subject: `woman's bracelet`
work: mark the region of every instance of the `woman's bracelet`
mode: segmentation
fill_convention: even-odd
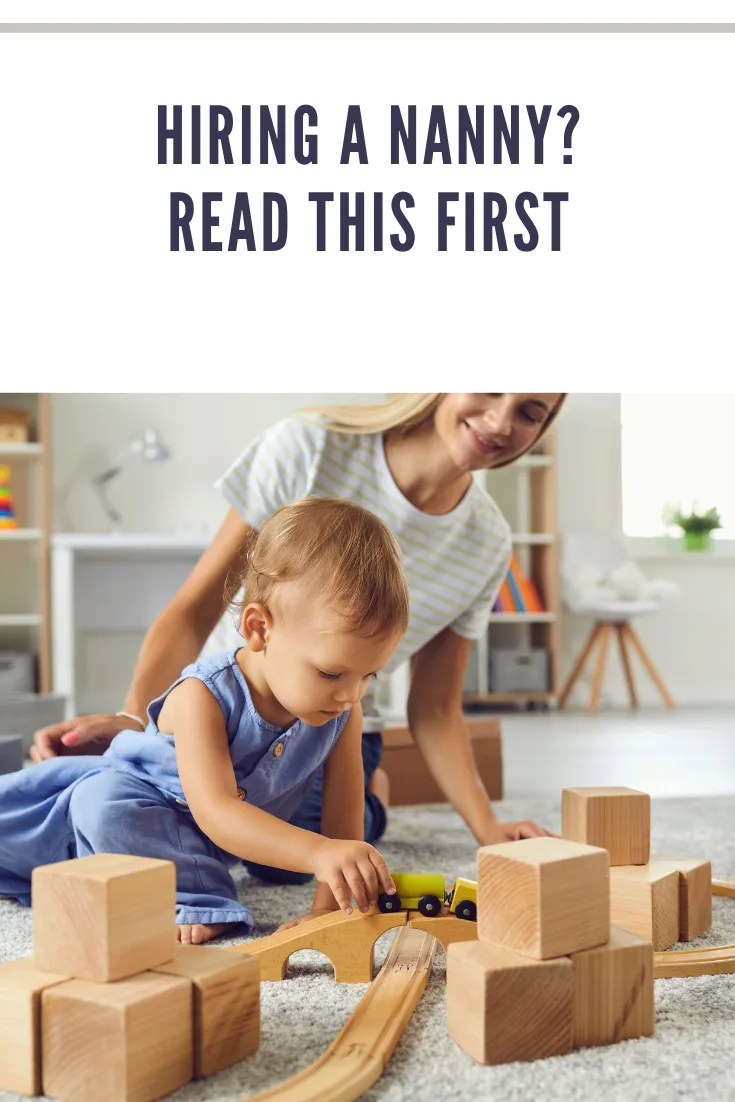
[[[126,711],[119,711],[114,714],[118,716],[133,720],[140,726],[141,730],[146,730],[146,723],[138,716],[133,714]]]

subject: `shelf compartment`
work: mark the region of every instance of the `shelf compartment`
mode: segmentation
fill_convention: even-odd
[[[0,529],[0,542],[28,542],[37,541],[42,538],[42,533],[41,529],[35,528],[16,528],[14,529]]]
[[[6,457],[19,458],[31,458],[43,455],[43,444],[31,442],[27,443],[6,443],[0,442],[0,458]]]
[[[11,627],[32,627],[42,625],[43,619],[40,613],[22,613],[12,614],[0,614],[0,628]]]

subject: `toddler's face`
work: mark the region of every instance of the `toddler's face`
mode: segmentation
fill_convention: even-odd
[[[286,710],[311,726],[320,726],[354,706],[362,697],[370,681],[388,663],[400,640],[399,632],[367,638],[345,628],[345,622],[337,610],[326,607],[322,598],[312,596],[300,581],[279,583],[277,607],[267,634],[263,655],[264,669],[271,692]]]

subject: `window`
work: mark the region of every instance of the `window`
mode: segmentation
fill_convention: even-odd
[[[626,395],[621,396],[623,531],[629,537],[659,537],[667,532],[662,513],[667,503],[689,508],[695,500],[704,509],[716,505],[724,527],[712,534],[717,538],[735,539],[735,480],[733,454],[735,447],[735,395]]]

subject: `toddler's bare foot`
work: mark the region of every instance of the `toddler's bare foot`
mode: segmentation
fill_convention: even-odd
[[[368,785],[368,791],[376,795],[385,808],[389,808],[390,788],[390,780],[386,771],[381,767],[377,767],[373,773]]]
[[[229,924],[222,923],[220,924],[209,924],[177,925],[177,940],[184,944],[191,944],[198,945],[209,941],[221,935],[226,931]]]

